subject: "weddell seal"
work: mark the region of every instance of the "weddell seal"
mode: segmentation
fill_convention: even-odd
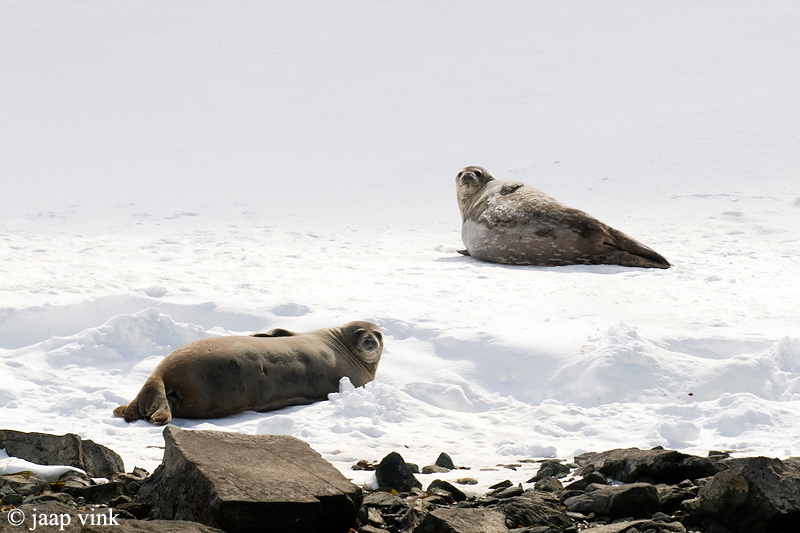
[[[326,399],[328,394],[339,390],[340,379],[347,376],[354,386],[361,386],[374,379],[383,348],[383,338],[379,326],[368,322],[356,321],[337,327],[301,333],[278,329],[246,336],[216,337],[192,342],[170,353],[159,363],[132,403],[115,408],[114,414],[129,422],[144,419],[156,425],[166,425],[173,417],[197,419],[222,417],[247,410],[268,411],[291,405],[307,404]]]
[[[579,264],[610,264],[634,267],[655,268],[670,268],[670,264],[664,257],[625,234],[607,225],[584,212],[564,205],[536,189],[517,182],[498,181],[482,167],[468,166],[456,175],[457,197],[462,217],[462,239],[467,249],[461,253],[489,262],[517,265],[555,266]]]

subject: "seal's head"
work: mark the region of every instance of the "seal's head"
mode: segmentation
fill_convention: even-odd
[[[495,179],[488,171],[481,167],[475,166],[468,166],[463,169],[457,174],[456,179],[457,196],[460,209],[463,217],[467,209],[470,200],[489,182]]]
[[[341,329],[346,344],[365,364],[377,364],[381,356],[383,348],[383,336],[379,327],[373,323],[361,321],[356,321],[344,325]]]

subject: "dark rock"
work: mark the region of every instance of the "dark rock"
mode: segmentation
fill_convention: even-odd
[[[584,475],[596,470],[610,478],[628,483],[640,481],[647,481],[655,483],[675,484],[685,479],[695,479],[715,474],[717,471],[712,461],[708,459],[684,454],[676,451],[659,449],[643,450],[636,448],[610,450],[594,455],[586,459],[582,459],[583,465],[577,473]]]
[[[659,507],[662,512],[671,514],[680,509],[683,501],[691,499],[697,496],[698,488],[684,488],[677,486],[662,485],[657,487],[659,499]]]
[[[634,483],[634,484],[614,486],[600,486],[590,485],[585,494],[568,498],[563,502],[570,512],[576,512],[586,515],[591,513],[612,518],[634,517],[635,518],[652,516],[659,508],[658,490],[652,485],[645,483]]]
[[[409,471],[413,474],[418,474],[420,473],[420,469],[418,465],[414,463],[406,463],[406,465]]]
[[[59,436],[41,433],[27,433],[10,430],[0,430],[0,448],[4,448],[9,456],[20,458],[36,464],[45,465],[62,465],[71,466],[82,469],[88,474],[95,477],[108,477],[117,472],[124,472],[124,465],[121,457],[105,446],[97,444],[90,440],[82,440],[78,435],[70,434]]]
[[[12,494],[7,494],[2,497],[1,501],[2,505],[19,505],[23,502],[23,498],[20,494],[14,493],[10,493]]]
[[[422,488],[421,484],[414,476],[401,456],[396,452],[392,452],[382,459],[376,469],[376,476],[379,487],[384,488],[393,489],[399,492],[408,492],[413,488]]]
[[[410,531],[416,528],[430,512],[446,505],[446,501],[435,496],[427,498],[418,498],[414,500],[402,521],[401,525],[402,531]]]
[[[361,504],[361,490],[346,479],[331,465],[305,443],[293,437],[278,435],[244,435],[230,432],[181,430],[172,426],[164,428],[165,446],[163,462],[136,495],[135,502],[152,505],[151,517],[159,519],[191,520],[232,532],[269,530],[285,532],[346,532],[356,524],[356,513]]]
[[[100,533],[112,531],[116,533],[224,533],[219,530],[193,522],[177,521],[152,521],[122,520],[118,512],[111,509],[82,509],[54,501],[40,501],[33,504],[25,504],[18,508],[24,515],[24,522],[18,526],[12,526],[9,521],[10,515],[6,512],[0,513],[0,532],[9,533],[29,530],[44,533],[64,533],[65,531],[81,533]],[[79,514],[84,517],[85,524],[81,522]],[[34,517],[38,517],[35,525]]]
[[[126,495],[121,495],[108,502],[108,506],[116,508],[123,504],[128,504],[132,502],[131,497]]]
[[[563,488],[566,490],[577,490],[584,491],[591,484],[609,484],[605,476],[598,472],[590,472],[579,480],[575,481]]]
[[[133,502],[128,503],[124,503],[120,504],[115,508],[118,510],[124,511],[132,515],[137,519],[141,520],[147,518],[150,514],[151,510],[151,506],[149,504],[145,504]]]
[[[488,494],[491,496],[499,499],[503,499],[510,498],[524,494],[524,489],[520,486],[510,487],[496,490]]]
[[[715,475],[712,480],[700,488],[696,499],[685,501],[682,507],[695,517],[723,525],[732,533],[783,533],[796,532],[800,527],[800,458],[790,458],[784,461],[762,457],[728,459],[729,469]]]
[[[128,492],[125,484],[118,482],[108,482],[110,483],[95,484],[87,486],[76,487],[76,486],[65,485],[62,491],[76,498],[82,497],[88,502],[98,504],[106,504],[118,497],[123,495],[127,496]]]
[[[476,509],[441,508],[428,513],[420,524],[414,529],[412,533],[507,533],[508,529],[505,524],[505,515],[498,510]]]
[[[389,530],[371,526],[372,525],[366,525],[359,529],[357,533],[390,533]]]
[[[630,533],[650,531],[655,531],[661,533],[686,533],[686,528],[679,522],[670,522],[666,523],[647,520],[627,520],[605,525],[591,527],[581,530],[590,533]]]
[[[40,475],[30,471],[25,471],[16,473],[0,476],[0,488],[7,488],[15,493],[23,496],[27,496],[40,494],[51,487],[49,482]]]
[[[457,488],[451,484],[449,482],[437,479],[432,482],[427,488],[426,492],[433,493],[436,491],[444,491],[448,493],[452,496],[453,500],[457,502],[466,500],[467,498],[465,494]]]
[[[434,464],[441,467],[451,470],[455,469],[455,466],[450,456],[446,453],[442,451],[436,460]]]
[[[559,480],[554,477],[546,477],[538,480],[534,485],[534,490],[544,492],[554,492],[559,491],[563,489],[563,485]]]
[[[556,504],[528,491],[523,495],[504,500],[498,503],[497,508],[506,516],[506,524],[511,528],[545,526],[561,531],[572,526],[572,521],[562,512],[558,509]]]
[[[449,472],[450,469],[436,465],[428,465],[422,468],[422,474],[445,473]]]
[[[363,499],[363,507],[373,507],[381,509],[385,512],[390,513],[394,513],[407,506],[402,498],[384,491],[376,491],[367,494]]]
[[[514,484],[509,480],[505,480],[503,481],[495,484],[489,487],[489,489],[502,489],[507,488],[512,486]]]
[[[570,472],[570,468],[558,461],[552,460],[544,460],[539,469],[534,477],[527,481],[529,483],[535,482],[546,477],[561,478],[567,476]]]
[[[72,502],[74,498],[70,494],[61,492],[57,493],[51,492],[46,492],[34,498],[38,502],[53,501],[57,501],[63,503],[67,503]]]

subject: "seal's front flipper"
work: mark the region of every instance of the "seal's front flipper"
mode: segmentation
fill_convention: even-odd
[[[523,183],[514,181],[510,181],[503,184],[500,191],[501,195],[506,195],[512,193],[525,185]]]
[[[256,333],[249,335],[255,337],[289,337],[298,335],[298,333],[292,332],[288,330],[281,328],[276,328],[266,333]]]
[[[469,251],[465,249],[466,250],[457,250],[458,253],[465,256],[470,256],[470,255]]]

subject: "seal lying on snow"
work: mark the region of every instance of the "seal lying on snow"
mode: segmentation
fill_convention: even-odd
[[[497,180],[482,167],[470,166],[459,172],[456,178],[457,196],[462,218],[462,239],[467,249],[465,253],[483,261],[519,265],[556,266],[578,264],[612,264],[635,267],[656,268],[670,268],[670,264],[664,257],[625,234],[607,225],[582,211],[567,207],[534,188],[518,182],[505,182]]]
[[[362,386],[374,378],[383,347],[382,335],[379,327],[372,323],[357,321],[342,326],[303,333],[296,333],[281,329],[245,336],[216,337],[192,342],[170,353],[155,369],[133,401],[114,410],[114,414],[129,422],[145,419],[156,425],[166,425],[173,418],[218,418],[247,410],[266,411],[293,405],[307,404],[326,399],[328,394],[338,391],[340,378],[348,377],[355,386]]]

